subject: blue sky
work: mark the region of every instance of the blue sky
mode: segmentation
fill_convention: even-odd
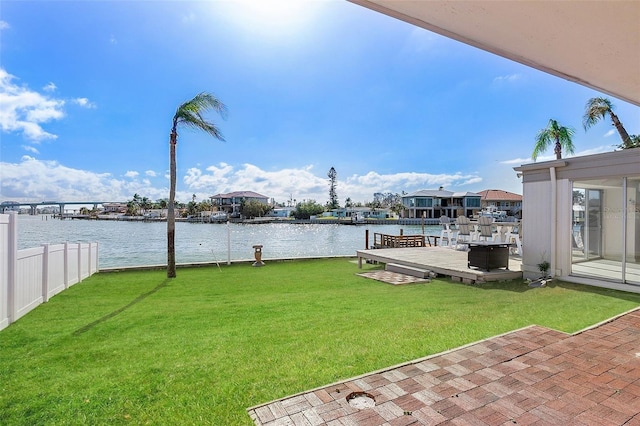
[[[575,129],[576,155],[611,151],[621,141],[608,120],[584,132],[581,122],[586,100],[602,94],[443,37],[345,1],[49,1],[8,1],[0,5],[0,201],[82,200],[125,201],[136,193],[154,200],[168,197],[168,140],[172,117],[178,105],[204,90],[212,93],[229,107],[228,119],[208,115],[220,128],[227,142],[185,128],[179,129],[177,199],[186,203],[195,193],[198,201],[220,192],[252,190],[279,201],[313,199],[324,204],[328,199],[328,170],[333,166],[338,173],[338,200],[371,201],[375,192],[410,192],[442,186],[451,191],[498,189],[521,193],[521,183],[512,167],[531,161],[535,135],[552,118]],[[630,134],[640,134],[640,108],[608,96],[615,103],[616,112]],[[553,158],[552,148],[538,162]]]

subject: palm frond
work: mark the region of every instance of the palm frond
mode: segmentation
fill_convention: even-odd
[[[600,97],[595,97],[588,100],[585,106],[585,112],[583,118],[583,126],[585,130],[586,130],[596,124],[600,120],[605,118],[607,114],[611,112],[613,108],[613,106],[610,100],[606,98]]]
[[[226,118],[228,111],[225,105],[214,96],[205,92],[201,92],[192,99],[180,105],[176,111],[173,121],[173,126],[172,131],[174,131],[178,125],[182,125],[204,131],[209,134],[222,141],[225,140],[222,134],[213,122],[207,120],[203,115],[205,111],[212,110],[218,113],[222,118]]]

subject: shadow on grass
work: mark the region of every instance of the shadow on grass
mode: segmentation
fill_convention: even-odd
[[[554,279],[546,283],[546,288],[563,288],[588,293],[597,294],[633,302],[640,303],[640,294],[619,290],[567,282]],[[529,291],[544,291],[545,287],[529,287],[527,280],[514,280],[510,281],[493,281],[475,285],[475,287],[486,290],[495,290],[510,291],[519,293],[523,293]]]
[[[603,295],[637,303],[640,303],[640,294],[627,291],[587,285],[585,284],[572,283],[558,280],[559,281],[554,280],[547,285],[552,288],[556,287],[591,293]]]
[[[154,294],[163,288],[167,286],[170,281],[168,278],[148,292],[142,294],[136,298],[126,305],[105,315],[102,317],[78,329],[71,334],[77,336],[82,334],[90,330],[96,326],[108,320],[129,309],[142,301],[148,297]]]

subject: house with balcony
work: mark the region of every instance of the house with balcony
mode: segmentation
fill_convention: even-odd
[[[422,190],[402,196],[402,203],[405,209],[406,217],[411,218],[438,218],[442,216],[453,218],[460,216],[465,216],[470,217],[477,214],[481,209],[481,195],[471,192],[458,192],[446,191],[441,187],[436,190]]]
[[[212,205],[218,208],[218,211],[222,211],[228,214],[232,217],[240,217],[240,208],[243,203],[250,201],[256,201],[265,204],[269,204],[269,199],[268,197],[252,191],[237,191],[224,194],[217,194],[210,197]]]
[[[481,197],[481,209],[490,209],[495,207],[495,210],[504,211],[510,216],[521,217],[522,205],[522,195],[517,194],[502,190],[496,189],[489,189],[478,192]]]
[[[354,220],[363,219],[385,219],[394,218],[395,214],[390,209],[384,208],[358,207],[346,207],[331,210],[329,213],[330,216],[340,218],[349,218]]]

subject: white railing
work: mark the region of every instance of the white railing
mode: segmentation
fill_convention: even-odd
[[[46,302],[53,296],[88,277],[98,271],[98,243],[83,243],[45,244],[40,247],[18,250],[17,237],[17,218],[15,213],[0,215],[0,331],[42,303]]]

